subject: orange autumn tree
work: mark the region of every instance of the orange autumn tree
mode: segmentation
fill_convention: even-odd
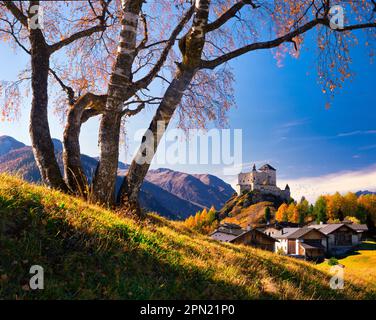
[[[333,195],[326,196],[326,202],[327,208],[326,206],[327,213],[327,217],[330,221],[334,221],[339,220],[339,214],[341,211],[344,205],[344,200],[342,196],[341,196],[339,192],[337,192]]]
[[[276,220],[280,222],[284,221],[288,221],[288,207],[289,207],[286,203],[282,203],[284,204],[281,204],[276,213],[275,218]]]
[[[257,50],[273,50],[279,64],[287,53],[298,57],[308,31],[316,30],[316,40],[314,44],[319,49],[318,66],[318,76],[324,92],[333,94],[351,74],[349,69],[351,45],[355,44],[355,31],[361,29],[366,31],[370,44],[374,40],[376,24],[372,15],[375,7],[372,2],[350,0],[342,3],[346,12],[344,28],[339,29],[332,25],[332,6],[337,4],[330,0],[276,0],[272,1],[252,0],[194,0],[162,0],[148,3],[142,0],[102,1],[48,1],[49,28],[44,31],[30,31],[28,19],[32,16],[29,7],[40,2],[2,1],[1,25],[14,44],[31,36],[31,58],[43,57],[44,49],[35,55],[40,40],[44,47],[64,51],[70,62],[69,66],[61,57],[56,62],[60,67],[46,71],[50,56],[43,58],[43,64],[34,63],[33,66],[44,66],[43,75],[44,90],[38,101],[33,102],[34,107],[43,105],[43,124],[37,116],[37,123],[42,123],[43,139],[32,139],[38,165],[45,183],[77,193],[90,188],[93,201],[103,204],[114,205],[116,201],[130,211],[142,216],[138,200],[139,191],[161,139],[162,134],[175,116],[180,126],[187,128],[194,126],[205,127],[208,121],[214,121],[218,126],[226,123],[226,112],[234,103],[232,86],[234,79],[228,61]],[[48,128],[47,109],[48,101],[46,81],[49,73],[66,94],[67,125],[64,134],[64,159],[65,175],[64,180],[56,164]],[[141,111],[152,113],[153,117],[144,136],[140,147],[123,181],[119,194],[115,195],[120,136],[122,124]],[[95,115],[100,115],[99,138],[99,163],[90,187],[81,164],[79,153],[79,136],[82,123]],[[37,90],[40,72],[33,72],[32,89]],[[77,30],[93,29],[98,24],[100,28],[90,36]],[[160,86],[162,93],[157,95],[150,89],[154,86]],[[60,37],[60,41],[51,41],[50,37]],[[75,30],[81,37],[73,36]],[[77,28],[75,21],[81,21]],[[157,123],[163,123],[162,129]]]

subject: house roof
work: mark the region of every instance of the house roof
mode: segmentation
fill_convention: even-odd
[[[303,228],[301,228],[296,231],[288,236],[289,239],[298,239],[302,237],[312,231],[314,229],[305,227]],[[317,231],[321,233],[321,230],[315,230]]]
[[[271,170],[276,171],[276,169],[271,166],[272,165],[266,164],[262,166],[258,169],[262,171],[265,170]]]
[[[226,241],[227,240],[218,239],[221,238],[232,239],[246,232],[246,230],[242,229],[239,225],[230,223],[225,223],[221,225],[215,230],[215,231],[210,234],[211,237],[222,241]],[[221,237],[220,233],[221,234],[223,235]]]
[[[321,229],[323,227],[327,225],[328,224],[310,224],[306,226],[310,228]]]
[[[225,228],[220,226],[217,230],[212,233],[212,234],[216,232],[220,232],[226,234],[234,235],[237,236],[245,232],[245,230],[241,229],[235,229]]]
[[[238,236],[234,234],[230,234],[218,231],[215,231],[210,235],[212,239],[219,240],[217,241],[229,242],[231,241],[237,237]]]
[[[312,228],[314,228],[319,230],[326,234],[330,233],[338,229],[339,227],[344,226],[349,227],[354,230],[358,232],[363,232],[368,231],[368,228],[366,224],[360,224],[342,223],[339,223],[335,224],[312,224],[307,227]]]
[[[349,224],[349,226],[353,229],[358,232],[363,232],[368,231],[368,228],[366,224]]]
[[[300,228],[283,228],[283,229],[278,232],[280,233],[276,233],[274,236],[274,238],[286,238],[290,235],[297,231]]]
[[[244,232],[235,238],[231,240],[231,242],[238,238],[243,236],[248,233],[252,233],[253,232],[258,233],[265,238],[266,238],[275,242],[279,241],[275,239],[275,238],[268,235],[264,233],[263,232],[256,229],[250,229],[252,230],[248,230]]]
[[[326,235],[331,233],[344,226],[345,227],[349,229],[354,232],[357,232],[347,224],[340,223],[338,224],[329,224],[325,225],[321,228],[319,229],[322,233],[326,234]]]
[[[305,227],[301,228],[284,228],[283,230],[283,234],[280,233],[273,236],[276,238],[287,239],[298,239],[302,237],[313,230],[315,230],[312,228]],[[321,233],[321,230],[317,230],[317,231]]]

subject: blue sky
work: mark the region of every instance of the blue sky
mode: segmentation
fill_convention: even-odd
[[[376,73],[376,64],[370,64],[368,53],[362,44],[351,51],[353,62],[350,69],[356,74],[352,81],[348,81],[336,95],[330,109],[325,109],[326,99],[317,83],[316,68],[316,56],[314,47],[308,41],[298,59],[286,57],[283,67],[278,67],[271,51],[259,51],[248,54],[231,63],[236,78],[235,91],[237,108],[229,112],[229,127],[243,129],[243,164],[268,162],[278,169],[278,177],[281,183],[289,182],[296,197],[301,195],[304,190],[313,200],[313,184],[338,177],[333,185],[320,187],[323,192],[354,190],[358,188],[376,190],[376,127],[376,102],[374,77]],[[1,65],[0,80],[15,79],[19,71],[25,67],[27,59],[22,52],[15,53],[3,44],[0,47],[0,61],[10,61]],[[0,123],[0,135],[9,135],[29,145],[28,126],[29,101],[26,97],[19,121],[8,123]],[[98,120],[90,120],[83,128],[81,138],[82,152],[94,156],[98,155],[97,140]],[[218,175],[230,183],[234,183],[234,177],[223,176],[221,166],[201,165],[166,166],[176,170],[195,173],[210,173]],[[138,129],[143,128],[152,115],[150,111],[141,114],[131,120],[128,125],[129,137]],[[54,114],[50,112],[51,130],[53,137],[61,139],[63,128]],[[342,183],[341,177],[349,175],[361,175],[360,184]],[[132,150],[138,143],[128,137],[128,150]],[[120,159],[125,160],[126,149],[122,149]]]

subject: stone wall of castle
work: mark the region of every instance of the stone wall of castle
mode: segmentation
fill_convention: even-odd
[[[255,169],[248,173],[240,173],[238,176],[238,183],[236,187],[236,190],[239,196],[245,191],[259,190],[261,193],[270,194],[279,197],[285,200],[290,200],[290,189],[281,190],[276,184],[276,171],[272,170],[256,171]]]
[[[243,185],[267,185],[276,186],[276,172],[274,171],[251,171],[253,172],[245,173],[240,173],[238,176],[238,184]]]
[[[236,187],[236,191],[238,195],[241,195],[243,192],[256,190],[262,193],[267,194],[271,194],[278,197],[282,198],[284,200],[288,201],[290,198],[290,190],[286,189],[287,190],[282,190],[278,187],[276,186],[256,185],[248,185],[238,184]]]

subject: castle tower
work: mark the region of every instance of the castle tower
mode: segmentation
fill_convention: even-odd
[[[272,186],[276,186],[276,169],[274,168],[270,165],[269,164],[265,164],[259,168],[261,180],[261,182],[260,184]]]

